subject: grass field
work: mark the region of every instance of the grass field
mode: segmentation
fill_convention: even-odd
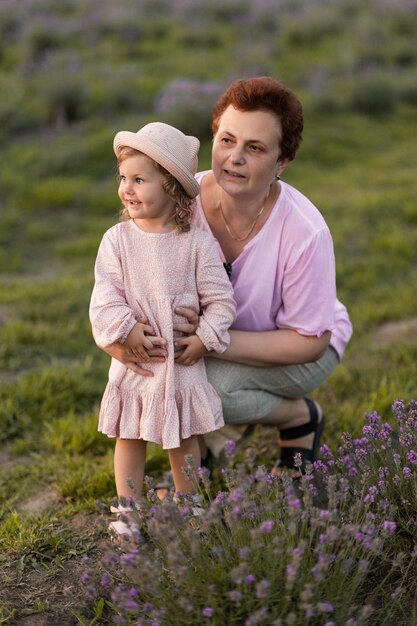
[[[239,75],[271,73],[295,88],[305,106],[305,136],[298,157],[283,176],[319,206],[333,234],[337,264],[338,295],[350,312],[355,332],[342,365],[314,395],[328,416],[324,442],[335,452],[343,430],[360,437],[365,412],[375,411],[395,426],[390,407],[396,399],[417,399],[417,129],[416,46],[417,6],[413,3],[339,1],[283,2],[278,12],[273,2],[226,1],[221,3],[159,2],[130,3],[26,1],[19,4],[6,0],[0,5],[0,84],[3,93],[0,111],[0,422],[0,624],[77,624],[74,613],[84,612],[85,623],[106,623],[99,607],[83,595],[82,560],[87,554],[99,572],[108,543],[96,502],[109,503],[114,495],[111,442],[97,433],[97,411],[107,374],[108,360],[93,344],[88,317],[95,253],[103,231],[117,221],[118,205],[111,143],[115,130],[133,129],[154,118],[174,123],[202,138],[201,169],[210,166],[210,104],[225,84]],[[255,465],[271,466],[276,456],[275,432],[258,428],[249,444]],[[148,458],[147,473],[158,479],[167,468],[167,458],[155,447]],[[395,624],[416,624],[410,608],[409,614]],[[410,598],[415,596],[415,584],[410,583]]]

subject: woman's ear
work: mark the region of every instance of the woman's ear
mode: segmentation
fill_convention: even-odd
[[[291,161],[288,159],[281,159],[277,161],[276,170],[275,174],[278,179],[279,177],[285,169],[289,163]]]

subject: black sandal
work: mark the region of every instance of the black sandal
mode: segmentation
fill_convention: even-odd
[[[212,473],[214,468],[218,465],[218,461],[214,455],[208,447],[207,450],[206,454],[204,458],[201,458],[200,466],[209,469]]]
[[[311,449],[300,447],[281,447],[281,455],[275,467],[278,471],[280,468],[297,469],[294,463],[294,455],[298,453],[301,457],[301,471],[304,472],[307,464],[312,463],[316,460],[319,452],[321,436],[323,432],[325,419],[324,414],[319,422],[319,414],[315,403],[309,398],[304,398],[308,408],[310,416],[310,420],[306,423],[299,426],[280,430],[280,438],[285,441],[301,438],[309,434],[314,433],[313,445]]]

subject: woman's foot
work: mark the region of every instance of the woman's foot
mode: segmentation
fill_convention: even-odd
[[[299,469],[304,472],[307,464],[312,463],[316,460],[319,452],[321,438],[325,423],[323,414],[320,406],[309,398],[304,398],[304,402],[306,406],[306,411],[305,416],[307,421],[296,426],[284,428],[280,428],[280,436],[279,443],[281,450],[281,456],[277,463],[274,467],[273,472],[278,473],[281,468],[294,469],[298,469],[295,465],[295,454],[300,455],[301,461],[301,465]]]

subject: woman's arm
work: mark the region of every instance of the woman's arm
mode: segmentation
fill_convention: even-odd
[[[286,365],[313,362],[319,359],[328,347],[332,332],[325,332],[321,337],[300,335],[297,331],[289,329],[282,329],[263,332],[250,332],[235,330],[230,331],[231,342],[225,353],[211,353],[207,356],[223,360],[232,361],[248,365],[263,367],[274,365]]]
[[[323,355],[329,344],[331,336],[331,331],[326,332],[320,337],[302,335],[294,330],[286,329],[261,332],[251,332],[235,330],[229,331],[231,340],[229,346],[223,353],[207,352],[206,356],[228,361],[232,361],[244,364],[262,367],[277,365],[299,364],[316,361]],[[174,327],[184,333],[193,334],[198,324],[198,316],[191,310],[184,308],[179,308],[177,312],[188,319],[188,323]],[[178,339],[175,343],[177,349],[181,349],[182,339]]]

